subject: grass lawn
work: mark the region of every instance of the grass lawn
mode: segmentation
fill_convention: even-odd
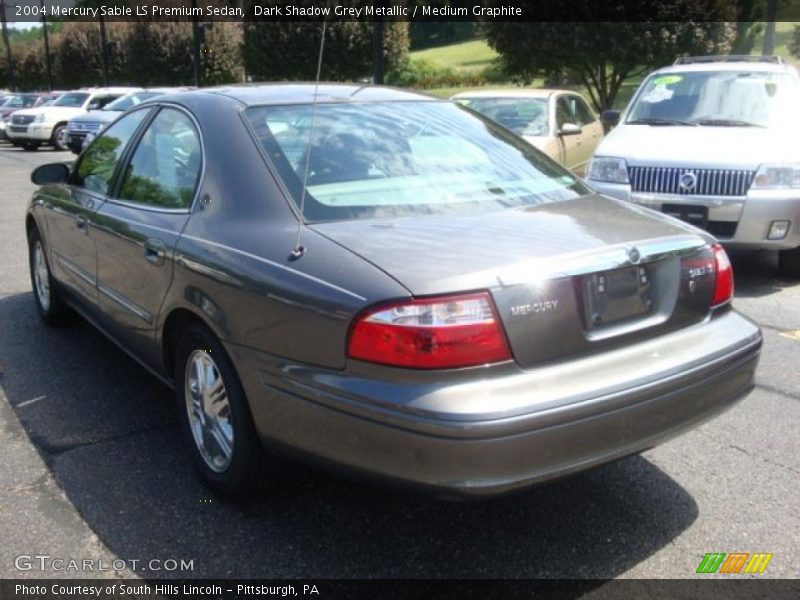
[[[410,58],[415,59],[423,59],[441,68],[451,68],[458,72],[472,72],[479,71],[491,65],[494,60],[498,55],[484,40],[478,39],[450,45],[410,52]]]

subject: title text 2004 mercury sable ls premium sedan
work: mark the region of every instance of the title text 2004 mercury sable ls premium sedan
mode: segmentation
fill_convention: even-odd
[[[268,471],[262,447],[397,482],[410,483],[444,495],[498,493],[639,452],[722,411],[751,389],[761,343],[760,330],[731,309],[732,273],[725,251],[709,236],[672,218],[592,193],[575,177],[510,132],[451,103],[386,88],[333,85],[312,86],[280,85],[195,91],[160,97],[131,109],[94,140],[73,166],[45,165],[32,173],[39,185],[26,216],[34,297],[44,321],[56,322],[70,309],[78,311],[175,389],[182,429],[199,473],[218,491],[241,493]]]

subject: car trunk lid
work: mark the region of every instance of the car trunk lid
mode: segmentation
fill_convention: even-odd
[[[436,215],[408,218],[364,220],[317,224],[313,228],[387,272],[416,296],[444,294],[490,289],[516,361],[523,367],[589,352],[662,331],[669,331],[702,320],[708,313],[714,286],[713,261],[707,238],[690,227],[662,215],[601,196],[587,196],[572,200],[482,215]]]

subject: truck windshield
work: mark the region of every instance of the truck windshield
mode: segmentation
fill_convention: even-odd
[[[53,102],[51,106],[74,107],[81,107],[89,96],[89,93],[65,93]]]
[[[628,115],[626,123],[648,125],[735,126],[746,127],[771,127],[788,118],[789,109],[800,101],[796,79],[784,74],[765,71],[728,70],[724,71],[688,71],[654,75],[643,84]]]

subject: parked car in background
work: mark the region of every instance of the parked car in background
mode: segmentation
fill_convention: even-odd
[[[11,142],[28,150],[36,150],[42,145],[51,145],[57,150],[67,150],[66,139],[66,127],[69,119],[92,110],[101,108],[123,95],[141,88],[103,88],[76,90],[61,94],[55,101],[45,106],[20,110],[12,115],[11,122],[6,128],[7,134]]]
[[[174,93],[192,88],[150,88],[129,93],[117,99],[98,110],[94,110],[84,114],[76,116],[69,120],[67,128],[67,144],[72,153],[79,154],[88,143],[107,125],[115,120],[122,113],[146,100],[168,93]]]
[[[713,234],[729,248],[779,250],[779,267],[784,274],[800,277],[800,118],[800,80],[797,70],[776,57],[724,56],[679,59],[674,65],[655,71],[642,83],[623,115],[611,110],[603,116],[617,126],[596,150],[588,175],[588,182],[599,192],[673,215]]]
[[[707,234],[682,222],[596,194],[576,177],[504,127],[452,103],[404,91],[366,85],[288,84],[205,89],[164,96],[135,106],[98,135],[71,167],[59,162],[37,168],[31,178],[38,185],[25,217],[35,306],[46,323],[58,323],[69,306],[83,315],[174,388],[180,430],[194,464],[209,485],[221,492],[243,494],[261,481],[274,485],[262,447],[450,495],[500,493],[643,451],[724,411],[751,389],[762,337],[757,327],[731,309],[732,269],[724,250]]]
[[[6,125],[13,113],[20,110],[28,108],[35,108],[43,105],[56,97],[49,93],[25,93],[6,97],[0,104],[0,141],[4,141],[8,139],[6,135]]]
[[[591,156],[604,134],[603,124],[581,95],[571,91],[544,89],[525,90],[485,90],[466,92],[455,95],[451,99],[501,124],[526,140],[563,166],[582,176]]]

